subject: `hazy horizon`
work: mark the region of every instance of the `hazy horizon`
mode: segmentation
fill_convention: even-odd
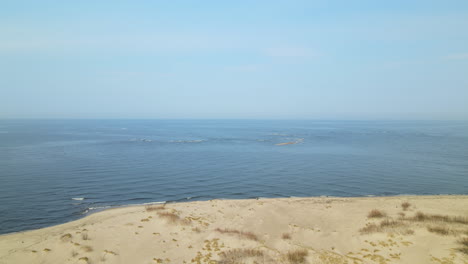
[[[142,1],[137,3],[105,1],[94,2],[30,1],[3,2],[0,15],[0,119],[291,119],[298,120],[468,120],[468,1],[395,1],[389,2],[361,1],[357,4],[335,1],[242,1],[235,2],[197,1],[164,2]]]

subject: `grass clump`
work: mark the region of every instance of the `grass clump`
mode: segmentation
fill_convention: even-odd
[[[386,216],[386,213],[377,209],[374,209],[370,211],[368,215],[368,218],[381,218]]]
[[[286,239],[284,240],[288,239],[291,239],[291,235],[288,233],[283,233],[282,235],[282,239]]]
[[[426,214],[422,212],[417,212],[413,217],[405,218],[407,220],[422,222],[438,222],[453,223],[464,224],[468,224],[468,217],[458,216],[439,215],[437,214]]]
[[[161,205],[147,205],[145,206],[145,210],[148,212],[163,210],[165,209],[165,204]]]
[[[245,238],[251,240],[258,241],[258,236],[251,232],[246,232],[233,229],[224,229],[216,228],[215,231],[216,231],[223,234],[234,234],[239,236],[240,237]]]
[[[289,263],[294,264],[298,264],[305,263],[306,259],[306,258],[308,255],[308,251],[305,249],[298,249],[300,250],[290,251],[286,254],[285,258]]]
[[[441,235],[449,235],[451,233],[450,229],[446,227],[434,226],[428,226],[427,229],[430,232],[435,233]]]
[[[411,205],[409,202],[403,202],[401,205],[401,206],[404,211],[408,210]]]
[[[89,233],[84,232],[80,234],[82,235],[81,236],[82,240],[90,240],[88,234]]]
[[[242,263],[244,263],[244,260],[251,258],[255,258],[262,257],[265,255],[262,251],[254,249],[233,249],[231,250],[225,251],[221,253],[220,254],[220,260],[216,263],[221,264]]]
[[[464,254],[467,255],[468,255],[468,237],[464,237],[457,241],[461,246],[462,244],[462,247],[457,249],[459,250],[457,251],[459,251]]]
[[[184,224],[189,224],[190,222],[189,220],[185,219],[181,219],[180,216],[174,213],[170,212],[158,212],[158,216],[162,218],[163,218],[170,223],[175,224],[179,223]]]
[[[402,221],[398,221],[389,219],[384,219],[378,224],[372,223],[367,225],[359,230],[361,234],[368,234],[372,233],[381,232],[391,229],[393,231],[397,228],[401,227],[405,225]],[[407,230],[402,233],[408,234],[407,233],[409,232],[405,232],[409,230]]]

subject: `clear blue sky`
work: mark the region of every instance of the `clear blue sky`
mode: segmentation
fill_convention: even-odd
[[[199,1],[41,1],[3,0],[0,9],[0,118],[256,118],[353,119],[468,119],[468,1],[363,1]]]

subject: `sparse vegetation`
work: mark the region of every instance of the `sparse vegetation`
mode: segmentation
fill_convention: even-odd
[[[89,240],[89,238],[88,233],[84,232],[80,234],[82,235],[81,236],[82,240]]]
[[[161,205],[146,205],[145,208],[146,211],[149,212],[161,210],[164,210],[165,208],[165,204]]]
[[[404,211],[408,210],[411,205],[409,202],[403,202],[401,205],[401,206]]]
[[[289,251],[286,255],[286,257],[285,257],[288,262],[292,264],[298,264],[305,263],[306,259],[306,258],[308,255],[308,251],[305,249],[299,249],[301,250]]]
[[[256,241],[258,241],[258,236],[251,232],[247,232],[231,229],[224,229],[216,228],[215,231],[216,231],[223,234],[234,234],[239,236],[240,237]]]
[[[48,248],[44,248],[43,251],[46,252],[50,252],[52,250]]]
[[[262,251],[254,249],[233,249],[220,253],[220,260],[216,263],[223,264],[244,263],[243,260],[250,258],[264,257],[264,253]]]
[[[71,253],[72,257],[76,257],[78,254],[74,249]]]
[[[441,235],[449,235],[451,233],[450,229],[446,227],[434,226],[430,226],[426,229],[430,232],[435,233]]]
[[[62,235],[61,238],[60,238],[62,242],[67,242],[71,241],[72,237],[73,236],[69,233]]]
[[[288,233],[283,233],[282,235],[282,239],[286,239],[284,240],[288,239],[291,239],[291,235]]]
[[[380,224],[380,227],[384,228],[387,227],[394,227],[399,226],[404,224],[400,221],[397,221],[389,219],[384,219],[386,220],[382,220]]]
[[[422,222],[438,222],[453,223],[464,224],[468,224],[468,217],[458,216],[439,215],[437,214],[426,214],[422,212],[418,212],[412,217],[408,217],[403,219],[406,220]]]
[[[389,219],[385,219],[381,221],[379,225],[372,223],[365,226],[367,227],[362,228],[359,230],[362,234],[366,234],[378,232],[382,232],[389,229],[393,229],[404,226],[405,224],[401,221],[397,221]],[[402,234],[403,233],[407,234],[408,232],[407,231],[409,230],[402,230]]]
[[[459,250],[457,251],[459,251],[464,254],[467,255],[468,255],[468,237],[465,237],[458,240],[458,243],[462,245],[462,247],[457,249]]]
[[[386,213],[382,211],[375,209],[374,209],[370,211],[368,215],[368,218],[381,218],[386,216]]]
[[[175,224],[179,223],[187,225],[188,224],[190,224],[190,220],[186,219],[181,219],[180,216],[172,212],[158,212],[158,216],[165,219],[170,223]]]
[[[200,233],[201,231],[202,230],[198,227],[194,227],[196,228],[192,228],[192,232],[193,231],[197,233]]]

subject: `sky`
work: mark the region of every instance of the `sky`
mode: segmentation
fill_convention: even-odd
[[[378,1],[372,0],[350,1],[293,0],[283,1],[199,1],[149,1],[94,1],[2,0],[0,11],[0,118],[110,118],[321,119],[431,119],[468,120],[468,1],[399,1]]]

